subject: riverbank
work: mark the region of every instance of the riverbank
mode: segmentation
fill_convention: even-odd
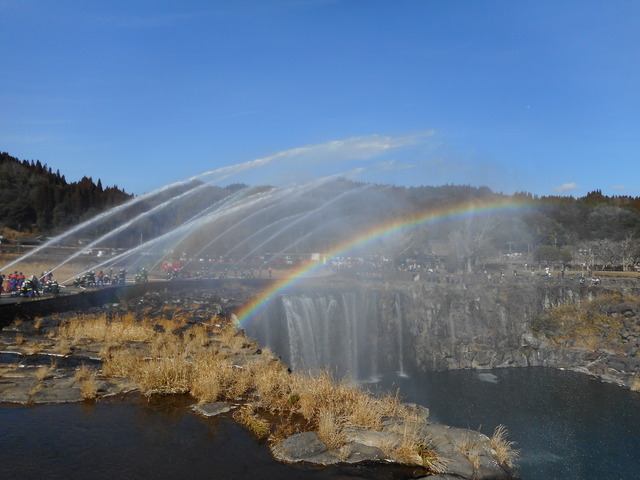
[[[512,470],[514,453],[502,429],[492,438],[470,430],[450,428],[429,422],[427,408],[402,403],[395,396],[373,397],[349,382],[334,379],[327,371],[310,373],[291,372],[275,357],[231,328],[227,319],[218,314],[230,300],[193,294],[177,296],[153,294],[130,304],[111,304],[88,315],[67,314],[17,322],[3,329],[0,348],[4,356],[1,373],[0,400],[24,403],[51,403],[75,401],[89,401],[134,391],[150,396],[189,393],[194,399],[195,411],[205,415],[217,410],[222,401],[234,418],[271,445],[273,455],[281,461],[332,464],[363,462],[393,463],[413,466],[417,477],[438,474],[452,474],[462,478],[516,478]]]

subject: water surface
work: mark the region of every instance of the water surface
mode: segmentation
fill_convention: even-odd
[[[143,398],[57,405],[27,406],[0,405],[0,479],[23,480],[50,480],[55,479],[74,480],[151,479],[155,480],[198,479],[250,479],[265,480],[306,479],[317,480],[362,478],[383,480],[405,477],[389,469],[369,466],[339,467],[293,467],[274,461],[266,445],[258,442],[243,428],[228,417],[204,418],[189,412],[188,407],[194,401],[184,395],[147,400]]]
[[[579,373],[548,368],[512,368],[478,372],[466,370],[412,374],[405,378],[398,376],[387,376],[378,384],[387,388],[400,388],[403,399],[425,405],[430,408],[432,420],[455,426],[479,430],[489,436],[498,424],[507,425],[510,439],[516,441],[522,454],[518,461],[520,475],[527,480],[587,480],[594,479],[623,480],[640,479],[640,394],[600,381]]]

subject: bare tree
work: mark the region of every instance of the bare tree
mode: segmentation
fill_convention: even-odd
[[[623,240],[619,242],[619,246],[620,256],[624,271],[625,270],[632,270],[637,262],[640,261],[640,243],[635,238],[634,232],[630,232]]]
[[[493,215],[482,217],[471,217],[463,221],[458,229],[449,234],[449,238],[452,247],[458,255],[463,261],[466,273],[472,273],[474,267],[484,252],[490,244],[490,233],[495,230],[499,223],[499,218]]]

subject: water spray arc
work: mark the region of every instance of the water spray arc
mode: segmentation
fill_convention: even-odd
[[[80,272],[81,275],[91,270],[116,264],[134,254],[143,251],[164,241],[172,240],[186,233],[191,234],[197,229],[211,221],[224,215],[229,215],[235,213],[239,210],[256,204],[263,200],[264,196],[258,193],[251,201],[239,205],[233,204],[222,209],[217,209],[205,215],[196,215],[190,220],[184,223],[173,230],[139,245],[128,251],[111,258],[95,266]],[[66,283],[74,278],[70,278],[61,283]]]
[[[265,214],[274,209],[282,208],[286,205],[295,203],[301,197],[305,195],[310,195],[313,191],[322,187],[328,183],[344,176],[357,176],[363,169],[356,169],[340,174],[330,175],[304,184],[281,188],[272,190],[272,197],[264,199],[265,206],[261,206],[258,210],[246,216],[223,231],[211,240],[193,255],[192,258],[197,258],[214,243],[230,233],[250,222],[255,218]],[[232,250],[237,249],[240,244],[236,244]],[[193,261],[189,260],[185,265],[185,267]],[[223,255],[226,256],[230,254],[230,250]],[[246,255],[240,262],[247,258]],[[251,237],[256,236],[255,232]],[[246,239],[240,243],[245,243]],[[254,250],[249,255],[254,254]]]
[[[208,186],[207,184],[201,184],[182,193],[160,204],[153,207],[149,210],[142,213],[86,245],[85,244],[84,249],[91,249],[99,245],[103,242],[122,232],[131,226],[151,215],[158,213],[170,206],[174,206],[175,202],[179,202],[188,198],[194,195]],[[68,257],[62,262],[49,270],[52,272],[81,255],[83,251],[78,251]]]
[[[316,214],[323,211],[323,210],[350,195],[360,192],[360,193],[372,187],[372,185],[364,185],[366,186],[359,187],[353,190],[347,191],[311,210],[289,224],[283,229],[270,236],[239,260],[236,264],[239,264],[261,249],[268,243],[292,228]]]

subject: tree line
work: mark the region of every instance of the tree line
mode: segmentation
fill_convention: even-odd
[[[126,201],[132,196],[116,186],[104,188],[99,178],[96,184],[91,177],[83,177],[79,182],[67,182],[64,175],[39,161],[20,160],[3,151],[0,155],[0,228],[5,227],[32,235],[49,233],[60,230],[90,218],[100,212]]]
[[[262,244],[263,236],[253,236],[261,228],[271,240],[261,248],[266,251],[280,252],[295,244],[295,253],[328,251],[360,232],[403,216],[420,215],[433,210],[470,202],[506,201],[531,206],[514,215],[487,215],[420,227],[407,232],[402,242],[374,242],[369,249],[378,249],[380,254],[410,256],[423,262],[446,249],[453,269],[472,271],[494,258],[523,255],[530,261],[553,264],[573,262],[588,264],[624,265],[628,269],[640,260],[640,197],[603,195],[598,189],[582,197],[560,196],[540,196],[525,192],[508,195],[494,192],[486,187],[455,185],[408,187],[358,183],[342,179],[327,184],[310,194],[262,211],[246,223],[242,217],[252,213],[243,211],[236,217],[229,215],[201,233],[185,240],[184,251],[198,251],[218,237],[210,248],[212,256],[232,251],[238,258]],[[38,161],[21,161],[3,152],[0,156],[0,226],[33,234],[52,235],[133,197],[115,186],[104,188],[100,182],[84,176],[79,182],[67,182],[64,176]],[[192,183],[175,187],[123,210],[95,228],[93,234],[101,235],[165,201],[168,206],[155,213],[141,216],[140,220],[111,240],[116,246],[129,247],[157,237],[182,224],[194,215],[247,187],[241,184],[218,187],[197,188],[198,195],[179,196],[195,187]],[[286,217],[295,219],[298,214],[305,220],[295,220],[295,228],[287,228]],[[344,202],[333,203],[348,191],[358,192],[346,197]],[[270,233],[269,225],[280,225],[277,235]],[[304,216],[324,204],[317,214]]]

